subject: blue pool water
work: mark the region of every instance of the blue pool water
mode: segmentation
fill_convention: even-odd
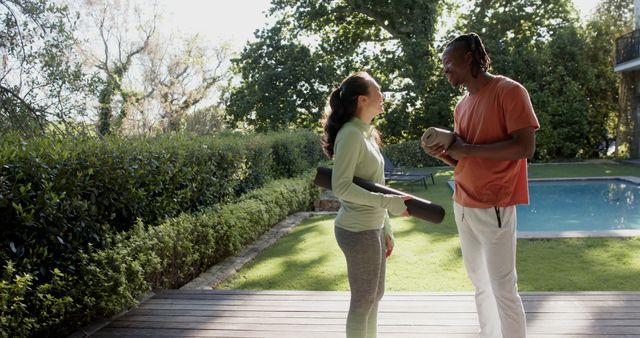
[[[517,206],[518,226],[518,232],[537,231],[581,231],[636,230],[640,229],[640,185],[627,180],[617,179],[586,179],[588,180],[529,181],[530,205],[521,205]]]

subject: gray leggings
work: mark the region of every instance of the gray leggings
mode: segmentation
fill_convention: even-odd
[[[385,257],[386,246],[383,229],[355,232],[349,231],[335,226],[335,235],[339,246],[345,255],[347,266],[348,277],[351,293],[350,304],[346,327],[346,334],[348,338],[374,338],[377,334],[377,320],[378,304],[384,294],[386,255]]]

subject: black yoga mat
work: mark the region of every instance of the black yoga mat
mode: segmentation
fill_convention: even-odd
[[[419,198],[414,196],[358,177],[354,177],[353,182],[357,185],[369,191],[379,193],[399,195],[406,195],[411,197],[411,199],[406,201],[405,202],[410,215],[424,220],[429,222],[438,224],[442,222],[445,212],[443,208],[439,205],[435,204],[430,201]],[[318,186],[331,190],[331,181],[332,169],[324,167],[318,167],[314,182]]]

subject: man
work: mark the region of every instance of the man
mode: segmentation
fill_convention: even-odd
[[[535,152],[535,132],[539,127],[528,93],[522,85],[506,77],[490,74],[488,68],[491,62],[478,35],[471,33],[459,36],[449,43],[442,54],[443,70],[449,82],[455,87],[464,86],[467,92],[457,105],[454,112],[454,131],[457,139],[450,146],[438,145],[428,147],[423,142],[422,147],[428,153],[455,167],[454,213],[459,234],[464,263],[469,277],[474,285],[481,337],[526,338],[526,321],[522,302],[517,290],[516,259],[516,213],[515,204],[528,204],[527,161]]]

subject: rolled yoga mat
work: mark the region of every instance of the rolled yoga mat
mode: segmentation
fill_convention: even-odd
[[[455,140],[455,134],[448,130],[433,127],[429,127],[424,133],[421,138],[421,141],[430,147],[437,144],[440,144],[448,148]]]
[[[369,191],[386,194],[401,195],[405,195],[411,197],[411,200],[404,201],[410,215],[432,223],[438,224],[442,222],[445,212],[441,206],[420,198],[414,196],[358,177],[354,177],[353,182],[357,185]],[[318,186],[331,190],[331,183],[332,169],[324,167],[318,167],[314,182]]]

